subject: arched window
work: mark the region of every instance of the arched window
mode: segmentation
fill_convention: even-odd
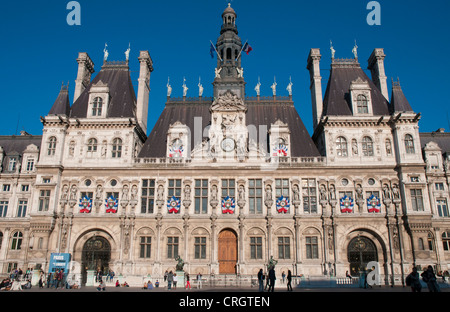
[[[368,114],[368,102],[367,97],[361,94],[357,96],[357,112],[360,114]]]
[[[405,145],[406,153],[409,154],[414,154],[415,152],[414,141],[413,137],[409,134],[406,134],[405,137],[404,142],[405,140]]]
[[[55,155],[56,148],[56,144],[57,142],[56,137],[51,137],[48,142],[48,155],[51,156]]]
[[[94,138],[92,138],[88,140],[87,148],[87,152],[89,156],[92,156],[95,152],[96,154],[97,148],[97,140]]]
[[[363,138],[362,143],[362,147],[363,155],[366,156],[372,156],[374,155],[373,146],[373,142],[371,138],[367,136]]]
[[[115,158],[121,158],[122,146],[122,141],[120,138],[116,138],[113,140],[112,149],[112,157]]]
[[[22,233],[18,231],[19,232],[15,232],[12,237],[11,248],[13,250],[20,250],[21,248],[22,241],[23,237]]]
[[[100,97],[95,97],[92,104],[92,116],[100,116],[102,115],[103,99]]]
[[[336,147],[337,155],[343,157],[347,157],[348,153],[347,140],[343,137],[338,137],[336,140]]]

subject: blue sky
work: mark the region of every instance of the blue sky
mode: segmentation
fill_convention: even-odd
[[[72,102],[77,69],[76,59],[79,52],[87,52],[93,60],[97,74],[102,64],[104,44],[108,44],[109,60],[125,60],[124,52],[131,43],[130,66],[135,87],[137,83],[139,66],[137,58],[140,50],[148,50],[154,62],[154,71],[151,77],[149,132],[163,110],[166,98],[166,84],[169,76],[175,97],[182,96],[183,76],[189,89],[188,96],[198,96],[198,81],[201,76],[205,96],[211,96],[216,61],[209,56],[209,41],[216,41],[220,31],[221,15],[228,2],[224,0],[139,0],[79,0],[81,7],[81,26],[69,26],[66,21],[68,1],[28,1],[2,2],[0,14],[0,22],[2,73],[0,83],[2,115],[0,122],[0,135],[12,135],[24,130],[32,134],[41,134],[42,128],[39,117],[47,114],[56,98],[62,83],[70,82],[70,98]],[[248,96],[255,95],[254,86],[261,77],[261,95],[271,95],[270,87],[275,76],[278,84],[277,95],[287,95],[286,87],[292,77],[294,103],[309,132],[312,133],[311,97],[309,87],[309,74],[305,67],[310,48],[320,48],[322,53],[321,65],[324,92],[330,69],[330,41],[332,39],[337,58],[351,58],[353,45],[357,41],[359,58],[362,68],[367,69],[367,60],[374,48],[384,48],[386,56],[385,65],[391,91],[390,79],[399,77],[404,92],[414,110],[422,113],[420,132],[430,132],[442,127],[449,131],[450,100],[446,94],[450,82],[448,72],[450,68],[450,39],[447,18],[450,11],[450,2],[445,0],[412,1],[400,0],[379,0],[381,7],[381,26],[369,26],[366,21],[368,0],[316,1],[270,0],[232,0],[232,6],[238,14],[237,23],[241,40],[249,42],[253,49],[249,56],[244,55],[242,62],[245,72]]]

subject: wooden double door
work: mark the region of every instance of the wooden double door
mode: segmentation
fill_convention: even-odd
[[[226,229],[219,233],[218,246],[219,274],[236,274],[236,266],[238,258],[238,242],[236,233],[234,231],[227,229]]]

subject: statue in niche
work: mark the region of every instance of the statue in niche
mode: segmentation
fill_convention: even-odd
[[[77,189],[76,185],[72,185],[70,193],[70,200],[72,201],[76,201],[77,197],[76,198],[77,194]]]
[[[400,199],[400,194],[399,189],[397,184],[394,184],[392,188],[393,198],[396,199]]]
[[[97,185],[96,193],[95,198],[96,200],[100,200],[101,202],[102,198],[103,189],[101,185]]]
[[[326,201],[327,199],[327,192],[326,188],[324,184],[323,183],[320,187],[320,200],[322,201]]]
[[[300,201],[300,199],[299,188],[297,184],[294,184],[293,187],[293,200],[296,201]]]
[[[123,201],[127,201],[129,196],[129,189],[128,185],[124,185],[122,191],[122,199]]]
[[[334,183],[333,185],[332,183],[330,186],[330,191],[329,189],[330,195],[330,200],[336,200],[336,196]]]
[[[184,195],[185,199],[190,199],[191,190],[190,185],[186,184],[188,185],[185,185],[184,191]]]
[[[137,200],[138,187],[135,185],[133,185],[131,191],[131,200]]]
[[[245,200],[245,192],[244,185],[241,184],[239,187],[238,196],[238,200],[241,201]]]
[[[162,185],[158,185],[157,195],[157,199],[161,201],[164,200],[164,189]]]
[[[69,195],[68,194],[68,185],[64,185],[63,188],[61,198],[61,200],[67,200]]]
[[[217,200],[217,187],[216,185],[212,185],[211,190],[211,200]]]
[[[358,184],[356,188],[356,196],[357,200],[362,200],[363,198],[363,190],[361,184]]]
[[[389,199],[391,198],[390,189],[389,191],[389,186],[386,184],[384,184],[383,187],[383,195],[384,199]]]

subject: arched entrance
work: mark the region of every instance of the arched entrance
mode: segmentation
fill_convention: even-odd
[[[366,265],[371,261],[378,261],[377,249],[373,241],[366,237],[358,235],[357,237],[353,238],[350,242],[348,246],[348,260],[350,264],[350,274],[353,276],[358,276],[362,270],[364,270]]]
[[[111,257],[111,248],[110,244],[106,238],[99,236],[94,236],[85,242],[82,252],[82,284],[86,283],[87,273],[88,270],[94,270],[96,273],[98,270],[102,270],[103,275],[107,274],[109,270],[109,264]]]
[[[237,254],[237,236],[235,232],[229,229],[225,229],[219,233],[218,246],[219,274],[236,274],[236,264],[238,259]]]

